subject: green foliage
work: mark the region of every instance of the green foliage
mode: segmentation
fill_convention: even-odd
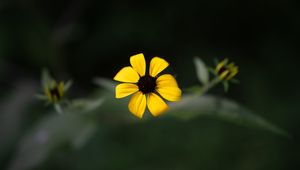
[[[57,114],[53,111],[48,114],[44,116],[34,125],[30,131],[26,132],[20,141],[17,150],[16,154],[10,166],[10,170],[22,170],[34,168],[42,163],[58,149],[65,145],[71,146],[72,149],[80,149],[90,138],[96,131],[99,126],[96,121],[95,117],[95,113],[99,113],[99,110],[97,110],[104,102],[103,98],[98,98],[93,100],[91,99],[77,99],[72,102],[69,107],[64,110],[63,114]]]
[[[128,98],[121,100],[116,100],[114,94],[116,83],[110,80],[103,78],[97,78],[93,82],[102,88],[96,92],[89,98],[76,99],[69,101],[63,109],[58,103],[54,103],[55,110],[59,113],[65,113],[61,115],[51,113],[42,117],[33,127],[30,131],[26,132],[20,141],[18,148],[10,167],[11,170],[24,170],[36,167],[40,165],[51,156],[53,152],[66,145],[74,149],[79,149],[83,147],[87,141],[91,138],[98,128],[107,125],[124,124],[124,125],[139,122],[127,109]],[[199,117],[204,116],[243,126],[251,127],[262,130],[274,133],[282,136],[289,137],[288,133],[274,125],[258,115],[253,113],[234,101],[216,96],[208,95],[204,95],[207,91],[219,83],[223,83],[225,91],[228,91],[229,81],[220,81],[217,76],[213,80],[209,80],[209,75],[208,70],[200,58],[195,58],[194,60],[199,81],[204,85],[202,87],[194,85],[194,88],[189,88],[188,94],[183,94],[181,101],[170,104],[170,108],[162,117],[175,119],[186,122]],[[53,79],[45,69],[42,74],[42,85],[45,86],[51,83]],[[146,116],[141,122],[153,120],[153,117]],[[72,83],[68,82],[65,87],[68,89]]]
[[[229,82],[227,81],[225,81],[221,84],[223,84],[224,91],[227,92],[228,92],[229,88]]]
[[[80,99],[74,100],[72,104],[66,111],[64,115],[59,115],[52,112],[41,119],[30,131],[25,134],[19,144],[18,150],[11,165],[11,170],[23,170],[38,166],[50,156],[56,150],[65,145],[71,146],[74,149],[81,149],[85,144],[97,130],[100,127],[107,125],[113,125],[130,124],[140,122],[140,120],[131,115],[127,109],[128,98],[123,100],[114,100],[113,89],[115,83],[106,79],[101,78],[94,81],[105,89],[96,92],[93,98],[88,100]],[[183,121],[188,121],[202,116],[206,116],[243,126],[252,127],[274,133],[283,136],[289,136],[286,132],[267,121],[258,115],[251,112],[233,101],[215,96],[207,95],[202,96],[193,94],[188,94],[183,96],[181,102],[170,104],[170,110],[165,113],[162,117],[162,121],[166,118],[173,118]],[[144,121],[154,120],[160,118],[146,118]]]
[[[216,96],[205,95],[193,94],[185,94],[180,102],[170,104],[170,110],[164,115],[167,116],[174,117],[183,120],[188,120],[202,116],[209,116],[218,119],[227,121],[231,123],[238,124],[244,126],[255,127],[255,128],[271,132],[282,136],[289,137],[288,133],[274,125],[258,115],[253,113],[247,109],[235,102],[227,99]],[[116,83],[106,79],[100,78],[95,80],[95,82],[109,91],[113,92],[113,88]],[[114,107],[124,107],[124,100],[119,102],[113,102],[117,105],[121,104],[123,105]],[[125,107],[124,112],[128,112]],[[112,95],[106,96],[108,97]]]
[[[209,81],[209,74],[208,69],[207,69],[205,64],[199,57],[195,57],[194,60],[194,62],[196,70],[197,77],[200,82],[204,85],[208,83]]]
[[[42,71],[41,78],[41,82],[42,88],[43,88],[51,84],[53,80],[53,78],[50,74],[48,70],[44,68]]]
[[[274,125],[258,115],[253,113],[247,109],[235,102],[227,99],[209,95],[200,96],[198,95],[185,95],[179,103],[172,105],[171,109],[167,115],[172,116],[184,120],[189,120],[201,116],[209,116],[218,119],[228,121],[228,122],[244,126],[255,127],[255,128],[275,133],[282,136],[289,137],[288,133]]]
[[[53,152],[59,148],[64,145],[70,145],[72,148],[77,149],[83,146],[85,143],[97,129],[97,126],[94,121],[86,117],[81,116],[74,113],[67,114],[60,116],[54,113],[53,113],[46,116],[39,121],[33,128],[33,129],[24,135],[20,142],[16,155],[15,155],[10,167],[11,170],[21,170],[30,169],[35,167],[40,164],[48,158]]]

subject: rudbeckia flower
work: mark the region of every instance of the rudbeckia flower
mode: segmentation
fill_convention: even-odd
[[[223,80],[227,81],[233,78],[238,72],[238,67],[232,62],[233,63],[229,63],[229,61],[227,58],[218,63],[215,69],[215,74],[217,74],[221,80]]]
[[[43,90],[43,94],[38,94],[35,96],[42,100],[46,101],[46,104],[52,104],[56,107],[58,107],[60,103],[61,104],[65,103],[67,101],[65,97],[65,94],[72,84],[72,81],[69,81],[65,83],[64,81],[60,81],[59,83],[54,79],[51,76],[48,72],[47,70],[43,70],[41,80]]]
[[[54,80],[49,85],[45,85],[44,90],[45,95],[47,98],[49,103],[55,103],[59,102],[63,99],[65,92],[65,86],[64,82],[60,81],[62,82],[58,83]]]
[[[154,117],[159,115],[168,109],[168,105],[166,103],[162,98],[163,98],[169,101],[179,101],[181,97],[181,92],[175,79],[172,75],[168,74],[159,75],[162,71],[168,67],[169,63],[163,59],[158,57],[152,58],[149,69],[148,73],[146,73],[146,62],[143,53],[130,57],[130,61],[131,65],[123,68],[118,72],[114,78],[115,81],[123,82],[115,87],[115,98],[122,98],[133,94],[130,100],[128,105],[129,111],[139,118],[142,118],[144,113],[147,105],[149,110]]]

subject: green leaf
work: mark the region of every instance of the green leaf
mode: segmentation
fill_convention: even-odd
[[[43,88],[48,85],[51,84],[51,83],[53,79],[50,74],[48,70],[44,68],[42,71],[41,79],[41,83],[43,87]]]
[[[63,114],[64,113],[62,108],[60,104],[54,104],[54,108],[58,114]]]
[[[116,87],[117,83],[111,80],[104,78],[95,78],[94,81],[95,84],[99,86],[104,88],[105,89],[110,91],[114,91],[115,89],[115,85]]]
[[[74,83],[72,82],[74,81],[70,80],[68,81],[67,81],[64,87],[64,91],[68,91],[72,85]]]
[[[229,82],[228,81],[224,81],[223,83],[223,87],[225,92],[228,92],[229,88]]]
[[[46,96],[42,94],[35,94],[35,97],[40,100],[47,100],[48,99],[47,96]]]
[[[192,94],[190,95],[183,95],[181,102],[171,103],[169,111],[164,115],[175,117],[182,120],[189,120],[201,116],[210,116],[222,120],[236,124],[244,126],[252,127],[274,133],[282,136],[291,137],[288,133],[276,126],[266,120],[260,116],[253,113],[247,109],[240,105],[234,101],[224,98],[214,96],[206,95],[203,96],[199,95]],[[128,98],[124,100],[114,100],[113,94],[108,91],[113,91],[116,83],[110,80],[103,78],[98,78],[96,82],[107,90],[105,103],[103,105],[102,109],[108,109],[104,111],[114,114],[118,114],[122,112],[119,116],[124,116],[123,113],[127,111],[129,115],[130,114],[127,110]],[[131,116],[125,116],[125,117],[129,118]]]
[[[79,99],[73,100],[71,105],[69,109],[73,110],[77,110],[77,111],[86,113],[91,112],[98,108],[102,105],[105,100],[102,96],[101,98],[93,99]]]
[[[233,101],[223,98],[211,96],[185,95],[179,103],[173,103],[169,111],[170,112],[165,114],[184,120],[189,120],[196,117],[204,115],[210,116],[216,118],[244,126],[254,127],[260,129],[275,133],[276,134],[287,137],[291,136],[288,133],[274,125],[258,115],[255,114]]]
[[[209,75],[208,70],[205,64],[199,57],[195,57],[194,60],[195,65],[196,69],[197,76],[199,81],[203,84],[204,84],[204,85],[208,83],[209,79]]]
[[[53,113],[46,116],[36,124],[30,132],[26,133],[24,137],[20,141],[18,149],[17,147],[17,152],[14,156],[9,168],[11,170],[22,170],[31,169],[37,166],[43,162],[51,154],[62,146],[67,144],[71,146],[75,149],[78,149],[83,146],[88,139],[96,132],[97,128],[97,124],[86,117],[78,114],[70,114],[58,115]]]

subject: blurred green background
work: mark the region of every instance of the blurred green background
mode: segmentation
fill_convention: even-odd
[[[49,1],[25,0],[0,0],[0,7],[0,117],[0,169],[19,170],[25,169],[42,170],[62,169],[66,170],[121,169],[154,169],[263,170],[296,169],[300,168],[299,132],[300,128],[299,99],[299,47],[297,43],[300,37],[300,16],[299,7],[295,1],[264,0],[242,1],[233,0],[223,1],[219,0],[205,1],[188,0],[184,1],[128,1],[117,0],[109,1],[83,0],[66,1],[56,0]],[[151,119],[133,124],[110,123],[104,124],[97,118],[83,135],[89,136],[85,142],[75,140],[74,145],[53,134],[54,139],[60,141],[58,146],[47,143],[48,137],[39,132],[39,124],[50,118],[55,123],[57,118],[66,129],[55,129],[58,133],[72,131],[81,126],[80,121],[75,116],[75,124],[69,124],[53,112],[51,107],[44,107],[44,103],[35,99],[34,95],[41,91],[39,82],[42,68],[48,68],[57,79],[64,80],[72,79],[74,84],[69,94],[71,98],[93,96],[99,87],[92,83],[95,77],[112,78],[120,68],[129,64],[129,56],[143,52],[148,60],[155,56],[163,57],[171,63],[171,72],[175,75],[181,87],[186,88],[198,83],[193,62],[195,56],[201,57],[208,65],[213,66],[213,59],[228,57],[238,65],[240,69],[238,77],[241,83],[230,87],[229,93],[224,93],[221,86],[214,89],[211,93],[233,99],[275,124],[284,129],[292,135],[291,139],[258,130],[231,124],[226,122],[203,116],[185,122],[166,118]],[[29,134],[36,131],[41,147],[27,140]],[[22,149],[23,144],[33,149],[46,148],[46,152],[40,153]],[[111,118],[110,122],[118,122],[118,114]],[[128,111],[120,114],[132,117]]]

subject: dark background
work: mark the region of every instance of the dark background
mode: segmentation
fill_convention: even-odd
[[[300,14],[298,4],[293,1],[265,0],[240,1],[234,0],[222,1],[218,0],[204,1],[189,0],[181,1],[112,1],[80,0],[74,1],[0,0],[0,83],[1,103],[5,103],[8,95],[26,80],[38,85],[41,69],[46,67],[57,77],[61,79],[72,78],[75,82],[71,96],[83,97],[97,88],[92,82],[93,78],[98,77],[112,78],[121,67],[128,65],[130,56],[142,52],[149,61],[153,56],[161,56],[171,63],[171,72],[176,75],[181,87],[185,88],[198,83],[192,59],[198,55],[210,66],[214,65],[213,60],[228,57],[240,67],[238,78],[242,83],[230,87],[229,93],[225,94],[219,86],[212,93],[232,98],[263,117],[289,132],[294,137],[290,139],[208,118],[201,117],[188,122],[160,121],[153,121],[135,125],[110,127],[104,132],[98,132],[82,149],[74,151],[66,146],[59,149],[51,154],[50,158],[35,169],[229,169],[245,170],[262,169],[298,169],[300,162],[299,133],[300,128],[299,115],[299,48],[297,44],[300,37]],[[18,121],[19,131],[1,158],[0,169],[6,169],[16,150],[15,146],[20,138],[43,114],[28,112]],[[37,101],[29,107],[43,109]],[[0,136],[1,141],[6,136]]]

